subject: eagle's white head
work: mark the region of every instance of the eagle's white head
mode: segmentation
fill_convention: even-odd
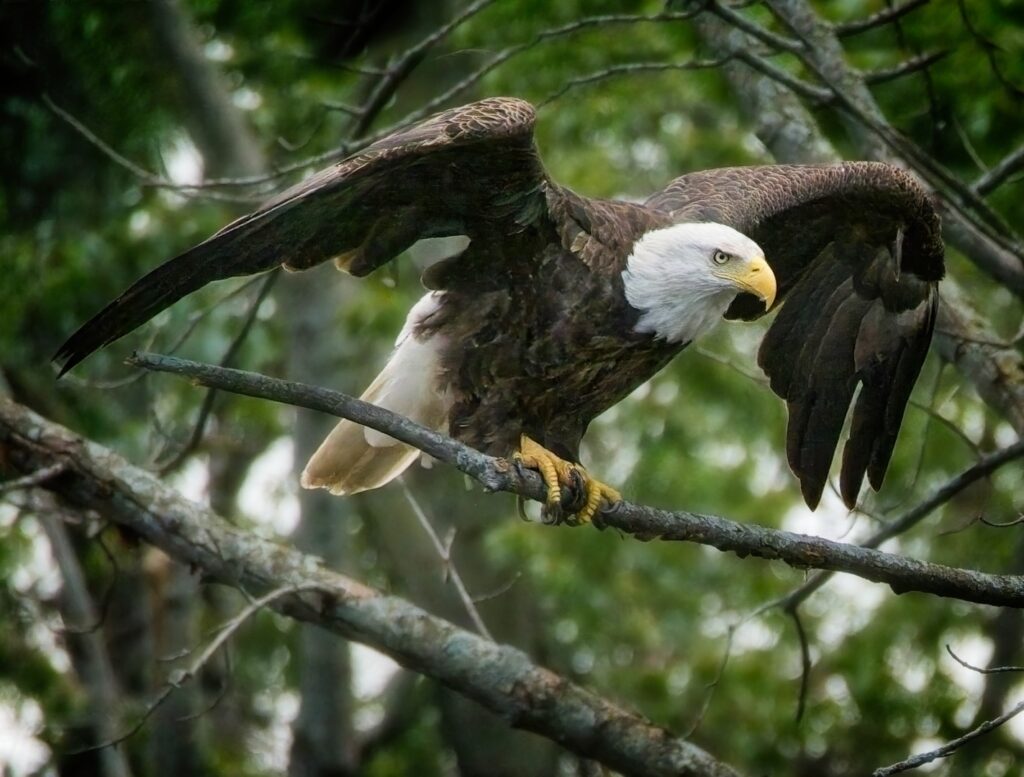
[[[776,279],[764,256],[762,249],[752,240],[731,227],[716,223],[682,223],[648,232],[635,242],[622,275],[626,297],[630,305],[642,312],[635,330],[651,333],[670,342],[688,342],[711,329],[723,316],[729,306],[739,293],[752,293],[765,302],[766,308],[770,307],[776,295]]]

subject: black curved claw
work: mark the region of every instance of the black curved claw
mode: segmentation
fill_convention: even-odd
[[[560,505],[563,513],[567,515],[574,515],[580,511],[585,507],[587,497],[586,486],[584,478],[580,471],[575,468],[571,470],[572,480],[570,484],[561,484],[561,496]]]

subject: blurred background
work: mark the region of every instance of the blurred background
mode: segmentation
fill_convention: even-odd
[[[713,166],[869,156],[863,133],[837,103],[790,91],[743,63],[692,69],[685,63],[720,59],[739,46],[802,83],[820,83],[822,75],[766,38],[754,42],[719,13],[683,19],[687,4],[590,2],[353,0],[74,2],[38,0],[0,5],[0,391],[147,466],[250,531],[296,544],[349,574],[472,629],[474,625],[450,582],[454,564],[494,638],[524,648],[533,659],[683,735],[749,774],[857,775],[954,737],[1021,699],[1024,685],[1016,674],[982,675],[959,665],[945,649],[978,666],[1024,663],[1021,613],[889,590],[850,576],[837,576],[795,608],[764,607],[805,582],[800,570],[691,545],[639,542],[608,531],[553,529],[520,520],[512,497],[485,495],[447,467],[419,468],[383,491],[344,500],[298,490],[296,475],[333,420],[256,400],[205,392],[175,378],[138,374],[121,363],[133,347],[173,353],[359,393],[383,364],[408,308],[422,292],[418,274],[447,248],[429,240],[370,278],[355,281],[327,266],[305,273],[222,282],[188,297],[136,334],[98,354],[57,384],[49,358],[68,334],[143,272],[201,240],[272,193],[411,118],[489,95],[516,95],[538,103],[537,143],[552,178],[586,195],[641,199],[684,172]],[[180,690],[118,749],[74,753],[132,727],[181,657],[245,602],[105,525],[102,515],[75,514],[33,490],[0,497],[0,738],[4,775],[571,775],[591,768],[547,740],[515,731],[470,702],[368,650],[268,613],[251,620],[198,679]],[[932,352],[916,388],[885,487],[849,513],[831,488],[815,514],[805,508],[783,457],[786,412],[755,365],[764,323],[724,326],[592,424],[583,461],[631,500],[857,542],[902,515],[985,454],[1017,441],[1024,412],[980,398],[977,380]],[[801,5],[838,40],[847,63],[864,74],[882,120],[966,189],[1009,160],[1011,170],[992,186],[977,188],[1009,241],[1024,217],[1024,7],[1010,0],[918,3],[897,21],[859,31],[854,23],[899,6],[878,0],[778,2],[776,10]],[[989,526],[978,519],[1009,522],[1024,509],[1024,469],[1018,460],[960,493],[885,549],[991,572],[1024,572],[1024,528]],[[1021,384],[1021,293],[951,245],[947,294],[985,336],[973,338]],[[1023,721],[1008,725],[934,767],[932,774],[1020,775],[1024,748]],[[744,2],[728,9],[785,40],[797,34],[766,6]],[[416,514],[422,511],[451,552],[442,559]]]

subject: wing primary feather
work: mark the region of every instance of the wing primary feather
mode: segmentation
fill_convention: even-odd
[[[273,269],[277,263],[273,258],[255,254],[222,261],[222,244],[218,238],[199,245],[152,270],[137,281],[74,332],[55,354],[54,360],[61,364],[60,375],[65,373],[94,351],[111,343],[135,329],[184,296],[215,280]]]
[[[449,110],[374,143],[353,156],[319,172],[279,194],[256,211],[233,222],[201,244],[151,271],[77,330],[54,356],[63,374],[94,351],[130,332],[182,297],[214,280],[264,271],[279,265],[299,271],[335,257],[342,257],[341,265],[356,275],[368,274],[421,238],[465,233],[472,238],[478,230],[517,236],[544,213],[545,199],[542,191],[547,181],[533,142],[534,109],[526,102],[513,98],[493,98]]]

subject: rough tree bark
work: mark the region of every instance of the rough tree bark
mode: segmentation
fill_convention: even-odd
[[[482,639],[395,597],[387,596],[323,567],[318,560],[236,528],[205,507],[185,499],[148,472],[133,466],[103,446],[90,442],[7,399],[0,399],[0,455],[7,466],[25,474],[62,461],[65,471],[41,484],[74,508],[95,510],[183,563],[200,570],[207,579],[232,585],[251,593],[280,592],[271,605],[280,612],[374,647],[407,667],[436,678],[505,718],[511,725],[540,733],[583,757],[594,759],[625,774],[685,777],[732,777],[738,773],[701,749],[534,664],[521,651]]]

